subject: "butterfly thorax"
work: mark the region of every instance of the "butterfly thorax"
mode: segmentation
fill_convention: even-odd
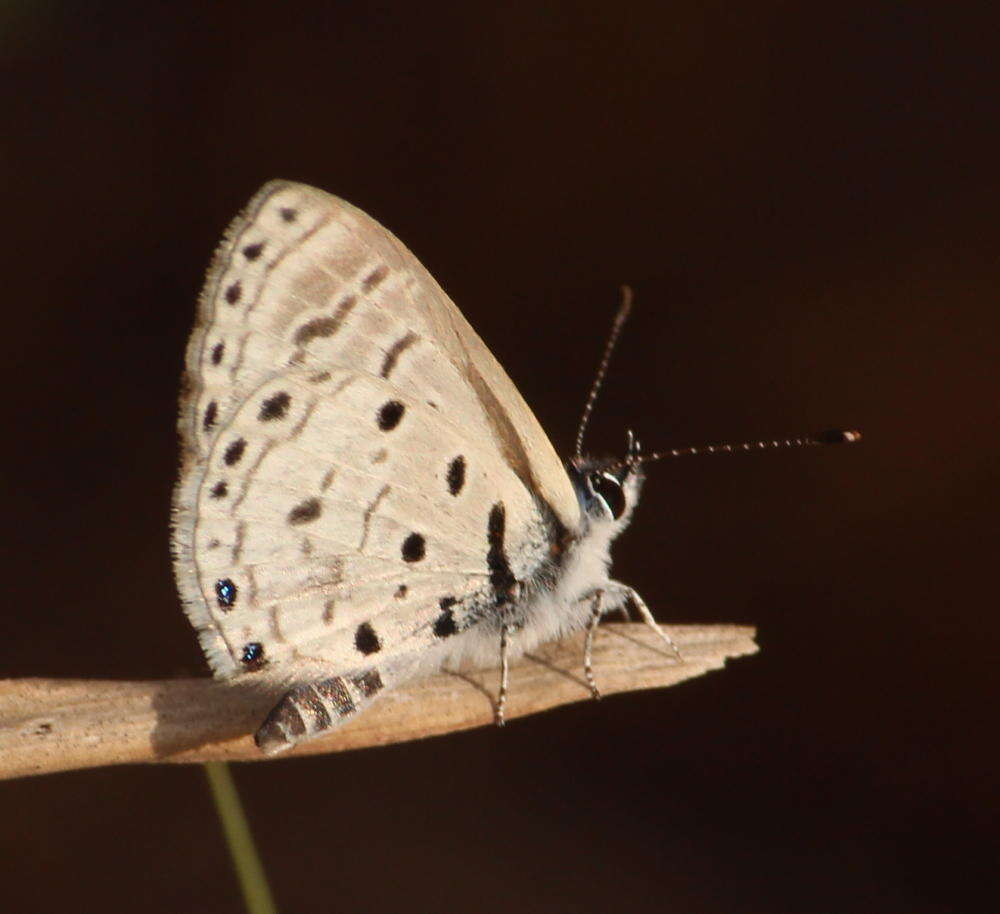
[[[578,457],[567,462],[567,471],[580,505],[580,527],[569,543],[561,574],[561,590],[567,599],[579,600],[587,597],[608,581],[611,544],[630,522],[639,497],[644,476],[640,465],[615,458]]]
[[[593,597],[609,584],[610,545],[629,523],[641,489],[642,474],[638,467],[616,459],[583,458],[570,461],[566,468],[580,504],[580,523],[576,529],[567,531],[556,523],[546,524],[550,544],[548,557],[521,583],[518,599],[498,608],[483,633],[501,624],[508,625],[515,633],[514,646],[517,651],[530,650],[536,645],[579,629],[585,625],[592,611]],[[615,605],[605,602],[606,609]]]

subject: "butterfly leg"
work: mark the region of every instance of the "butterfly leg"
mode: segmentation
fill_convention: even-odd
[[[594,699],[601,699],[601,694],[594,678],[592,660],[593,646],[598,626],[603,613],[603,590],[596,590],[592,597],[592,610],[585,641],[584,658],[584,671],[586,680]]]
[[[500,651],[500,668],[501,672],[499,692],[495,718],[497,726],[504,726],[505,722],[504,716],[508,690],[509,676],[509,668],[508,647],[510,627],[506,624],[501,624]]]
[[[685,661],[674,640],[662,628],[656,621],[646,603],[633,588],[620,582],[611,582],[612,586],[625,603],[630,603],[634,605],[639,615],[647,624],[669,647],[680,663]]]

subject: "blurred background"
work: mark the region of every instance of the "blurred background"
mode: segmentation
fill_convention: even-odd
[[[783,435],[840,425],[864,429],[862,446],[676,461],[653,468],[634,525],[616,546],[615,575],[637,587],[662,621],[756,623],[762,653],[679,688],[596,701],[494,728],[383,749],[236,767],[236,776],[282,911],[939,912],[981,909],[995,894],[997,649],[996,566],[998,203],[995,29],[971,4],[545,3],[488,9],[478,4],[265,3],[72,4],[35,0],[0,6],[4,242],[2,358],[5,624],[0,675],[123,678],[201,675],[208,672],[173,589],[167,515],[176,470],[175,403],[183,351],[204,269],[224,227],[262,182],[278,176],[308,182],[347,198],[390,227],[426,264],[507,368],[561,452],[566,454],[623,282],[633,284],[637,303],[591,429],[591,448],[620,454],[628,426],[651,448]],[[7,910],[241,911],[241,901],[200,768],[149,767],[86,771],[0,783],[0,868]]]

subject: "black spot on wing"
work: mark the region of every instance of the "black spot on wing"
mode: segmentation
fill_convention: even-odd
[[[388,274],[388,269],[385,265],[381,265],[363,278],[361,287],[363,292],[367,293],[373,290],[382,283]]]
[[[336,331],[338,324],[334,317],[322,317],[312,319],[298,328],[293,338],[294,343],[301,346],[317,338],[328,337]]]
[[[216,401],[212,400],[208,405],[203,416],[203,428],[207,431],[213,427],[217,418],[217,411],[218,409]]]
[[[494,590],[497,605],[509,603],[517,587],[517,581],[511,570],[505,550],[505,505],[499,501],[491,509],[488,521],[487,539],[488,543],[487,563],[490,574],[490,583]]]
[[[408,587],[404,584],[400,584],[394,594],[394,599],[401,599],[405,598],[408,592]]]
[[[382,364],[380,373],[382,378],[387,379],[395,368],[402,353],[408,348],[417,340],[417,336],[412,331],[408,331],[405,335],[393,343],[391,347],[387,350]]]
[[[227,303],[231,305],[235,305],[240,300],[242,293],[241,283],[238,280],[234,282],[225,290],[224,297]]]
[[[283,221],[287,223],[292,223],[296,221],[298,213],[296,209],[284,207],[279,210],[279,213]]]
[[[438,601],[442,611],[435,621],[433,627],[433,632],[435,636],[442,639],[454,635],[458,631],[452,607],[458,602],[454,596],[443,597]]]
[[[402,545],[401,552],[403,560],[410,563],[416,562],[421,560],[425,557],[426,551],[426,546],[425,539],[420,533],[411,533],[404,541]]]
[[[254,261],[258,259],[263,251],[265,244],[263,241],[245,246],[242,251],[244,257],[249,261]]]
[[[219,481],[214,485],[210,491],[210,495],[212,498],[219,499],[224,498],[228,493],[228,487],[226,481]]]
[[[230,610],[235,603],[238,593],[238,589],[234,582],[227,578],[218,580],[215,585],[215,591],[218,605],[222,610],[226,611]]]
[[[211,351],[211,361],[213,365],[219,365],[222,359],[224,352],[224,343],[220,342],[214,345]]]
[[[436,637],[443,639],[451,636],[457,633],[457,626],[454,617],[453,609],[445,609],[438,617],[435,621],[433,627],[433,632]]]
[[[236,439],[227,446],[223,456],[224,461],[227,466],[231,466],[237,463],[243,456],[246,446],[246,441],[242,437]]]
[[[356,296],[347,294],[339,303],[333,316],[314,318],[298,328],[293,337],[293,342],[300,347],[309,343],[314,339],[328,337],[337,332],[356,304]]]
[[[304,500],[291,509],[287,517],[287,522],[291,525],[302,525],[316,520],[322,514],[322,507],[318,498],[312,497]]]
[[[245,668],[252,671],[259,670],[265,664],[264,649],[263,645],[259,642],[249,642],[243,647],[240,659]]]
[[[384,431],[389,431],[397,427],[403,416],[405,411],[405,406],[400,401],[394,400],[389,400],[380,409],[377,416],[377,420],[379,428]]]
[[[287,392],[281,391],[269,397],[263,401],[258,416],[259,421],[271,421],[284,418],[287,413],[291,400],[290,396]]]
[[[364,622],[357,627],[355,635],[355,646],[360,653],[367,655],[377,652],[381,649],[381,643],[375,631],[369,622]]]
[[[466,465],[464,456],[459,455],[450,462],[447,474],[447,483],[450,494],[456,497],[464,486]]]

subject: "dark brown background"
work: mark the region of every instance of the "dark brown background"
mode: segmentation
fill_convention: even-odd
[[[651,447],[859,425],[867,435],[859,448],[674,462],[657,468],[614,564],[666,621],[758,623],[762,654],[677,689],[576,706],[509,726],[353,755],[240,767],[235,771],[282,910],[928,912],[978,909],[994,867],[997,610],[994,581],[998,202],[994,31],[985,18],[909,3],[566,3],[484,13],[479,5],[251,4],[94,5],[22,2],[2,5],[3,382],[4,620],[0,674],[152,678],[205,671],[172,585],[166,521],[176,458],[173,424],[178,373],[201,276],[220,231],[261,182],[279,176],[310,182],[350,199],[391,227],[424,260],[508,369],[564,453],[623,281],[634,285],[638,304],[592,430],[595,449],[619,451],[631,425]],[[199,768],[82,771],[0,785],[0,871],[7,910],[239,911],[242,907]]]

